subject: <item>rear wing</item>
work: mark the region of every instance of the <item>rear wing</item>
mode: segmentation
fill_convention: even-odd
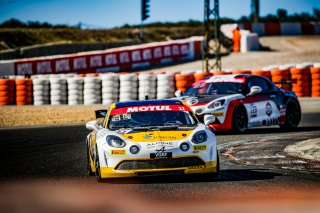
[[[297,79],[295,78],[296,79],[287,80],[283,78],[280,82],[272,82],[275,84],[282,84],[280,85],[287,84],[291,84],[289,85],[293,84],[296,84],[297,83]]]

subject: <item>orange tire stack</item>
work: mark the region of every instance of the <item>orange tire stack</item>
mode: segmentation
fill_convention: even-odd
[[[227,75],[228,73],[224,71],[217,71],[213,72],[213,74],[214,76],[219,75]]]
[[[32,105],[32,80],[30,79],[16,79],[15,84],[16,82],[16,105],[20,106],[23,105]]]
[[[297,79],[297,83],[293,84],[292,85],[292,91],[295,92],[298,97],[306,97],[310,96],[311,92],[310,88],[311,84],[310,83],[310,68],[306,67],[298,66],[290,69],[291,77],[292,80]]]
[[[279,67],[278,69],[274,69],[270,71],[271,75],[271,78],[272,82],[281,82],[283,80],[289,80],[291,79],[290,72],[290,68],[285,68]],[[289,91],[291,90],[291,85],[289,84],[275,84],[280,88]]]
[[[311,78],[311,96],[314,97],[320,97],[320,64],[318,64],[315,66],[310,68]]]
[[[200,73],[195,73],[194,76],[195,82],[196,82],[206,77],[214,75],[212,73],[208,72],[198,72]]]
[[[176,86],[177,90],[182,90],[180,91],[185,92],[187,89],[188,88],[195,82],[194,75],[195,74],[176,74],[175,76]]]
[[[9,105],[14,105],[15,103],[15,81],[11,79],[0,79],[0,106]]]
[[[269,70],[252,70],[251,73],[253,75],[255,75],[263,77],[270,79],[271,79],[271,74]]]
[[[251,71],[247,70],[236,70],[232,71],[232,74],[251,74]]]

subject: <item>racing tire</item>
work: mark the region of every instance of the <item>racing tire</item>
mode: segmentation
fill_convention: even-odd
[[[96,157],[95,162],[96,162],[95,165],[95,176],[98,181],[101,181],[101,176],[100,167],[99,156],[97,150],[97,146],[95,151],[96,151],[95,159]]]
[[[87,147],[87,169],[86,167],[87,171],[86,171],[88,176],[94,176],[95,174],[95,172],[92,172],[92,169],[90,164],[90,160],[89,151]]]
[[[243,105],[237,105],[234,110],[233,112],[232,123],[232,130],[237,133],[242,133],[246,130],[247,126],[247,120],[248,120],[246,111]]]
[[[300,122],[301,118],[301,110],[299,105],[300,104],[296,102],[298,101],[290,100],[286,107],[285,123],[280,125],[280,128],[288,131],[293,130],[297,128]]]

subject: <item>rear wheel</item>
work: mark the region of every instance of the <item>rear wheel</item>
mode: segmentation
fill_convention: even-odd
[[[297,128],[301,119],[301,111],[299,103],[296,101],[292,100],[287,104],[286,108],[285,123],[280,125],[280,129],[281,128],[285,130],[293,130]]]
[[[243,133],[245,130],[247,126],[247,114],[245,109],[244,106],[240,105],[237,105],[234,110],[233,113],[232,123],[232,127],[233,131],[239,133]]]

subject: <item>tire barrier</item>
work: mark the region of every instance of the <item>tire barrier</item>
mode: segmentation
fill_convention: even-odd
[[[175,76],[176,86],[177,90],[182,90],[180,91],[185,92],[195,81],[194,74],[190,73],[192,74],[176,74]]]
[[[16,96],[15,91],[15,80],[13,79],[0,79],[0,106],[9,105],[14,105],[15,103]]]
[[[73,74],[45,75],[38,75],[32,76],[32,79],[24,79],[24,76],[9,76],[17,79],[0,79],[0,106],[9,105],[28,105],[32,104],[36,106],[41,105],[62,105],[66,104],[71,105],[82,105],[100,104],[109,105],[115,102],[142,99],[147,95],[149,99],[164,99],[173,97],[176,90],[180,90],[184,91],[194,82],[209,76],[215,75],[236,74],[250,74],[261,76],[268,78],[274,82],[278,82],[277,86],[285,90],[294,92],[300,97],[320,97],[320,63],[303,63],[298,65],[292,64],[267,66],[259,70],[235,70],[217,71],[210,73],[199,71],[186,71],[154,74],[148,73],[133,74],[133,73],[120,74],[116,73],[100,74],[89,74],[85,75]],[[284,80],[292,80],[297,78],[297,83],[289,84],[281,84],[280,82]]]
[[[122,74],[119,76],[120,82],[120,88],[119,101],[125,101],[136,100],[138,97],[138,78],[136,74]]]
[[[139,74],[138,78],[139,80],[139,100],[144,100],[148,95],[148,99],[155,99],[157,95],[156,92],[156,81],[157,79],[155,75],[153,74]]]
[[[84,79],[80,77],[69,77],[68,79],[67,77],[68,99],[68,105],[76,105],[83,104],[84,102],[83,92],[84,86]]]
[[[17,106],[26,105],[32,105],[33,101],[32,100],[33,93],[32,95],[32,80],[30,79],[17,79],[15,80],[16,88],[16,104]]]
[[[314,66],[310,68],[311,78],[311,97],[320,97],[320,63],[317,63],[313,65]]]
[[[83,89],[84,97],[84,105],[101,104],[102,100],[101,95],[101,78],[99,77],[85,77],[84,80],[84,91]]]
[[[110,105],[110,104],[118,101],[119,99],[119,75],[115,74],[103,74],[102,76],[101,74],[102,86],[102,103],[106,105]]]
[[[36,106],[43,105],[49,105],[50,103],[50,82],[48,78],[42,77],[38,77],[40,78],[36,78],[32,79],[33,85],[33,99],[34,103],[32,103]]]
[[[295,66],[297,67],[293,67],[290,69],[291,79],[295,79],[298,81],[294,84],[292,84],[292,91],[295,92],[298,97],[303,97],[310,96],[310,69],[309,67],[302,64],[300,65]]]
[[[209,76],[211,76],[214,74],[212,73],[200,71],[198,71],[194,74],[194,78],[195,82],[200,80]]]
[[[167,73],[169,74],[158,74],[157,77],[157,99],[162,99],[174,97],[174,92],[176,91],[174,79],[174,76],[175,75]]]
[[[273,69],[270,71],[271,75],[271,80],[274,82],[280,82],[284,80],[291,80],[290,71],[290,67],[286,66],[280,66],[279,68],[275,69]],[[279,84],[281,83],[275,85],[279,87],[280,88],[289,91],[291,90],[291,85],[287,84]]]
[[[49,80],[50,82],[50,95],[51,105],[63,105],[67,104],[67,80],[64,78],[60,78],[63,76],[56,76],[52,75]]]

